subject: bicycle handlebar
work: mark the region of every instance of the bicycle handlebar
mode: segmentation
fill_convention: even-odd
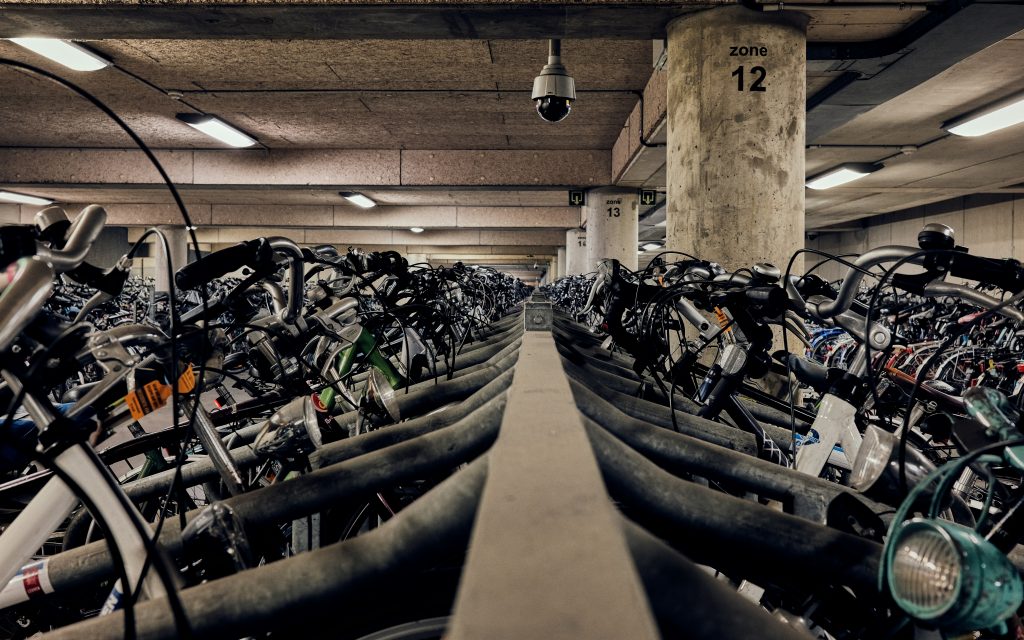
[[[256,269],[259,263],[265,258],[269,258],[269,253],[264,249],[266,245],[263,239],[259,239],[239,243],[233,246],[210,253],[195,261],[179,268],[175,274],[175,284],[182,289],[192,289],[246,266]]]
[[[284,322],[291,323],[298,317],[301,312],[304,292],[303,255],[301,248],[292,240],[282,237],[272,237],[266,238],[274,252],[289,257],[289,275],[287,297],[287,305],[281,317]]]
[[[959,298],[988,310],[992,310],[1000,305],[1001,301],[967,286],[945,282],[931,282],[924,287],[923,296],[928,297],[942,297],[949,296]],[[1016,322],[1024,322],[1024,313],[1011,305],[998,310],[997,313]]]
[[[285,257],[289,260],[289,287],[287,297],[287,304],[282,311],[282,320],[288,323],[294,322],[301,311],[304,290],[303,267],[303,251],[295,242],[283,237],[269,237],[240,243],[209,254],[198,260],[178,269],[175,275],[175,281],[178,287],[184,289],[192,289],[246,266],[258,271],[271,264],[275,253]]]
[[[889,245],[866,252],[853,261],[857,268],[850,268],[834,301],[819,303],[813,307],[804,302],[798,291],[787,282],[787,292],[792,297],[795,292],[797,301],[805,304],[812,314],[822,319],[835,317],[849,309],[854,302],[861,282],[864,276],[864,271],[872,267],[888,262],[894,262],[904,259],[921,252],[920,248],[905,246]],[[924,260],[926,256],[923,255],[913,259],[909,261],[915,264]]]
[[[37,255],[52,265],[55,272],[61,273],[73,270],[80,266],[85,260],[91,247],[102,231],[106,221],[107,215],[105,209],[97,205],[90,205],[83,210],[68,229],[66,241],[61,249],[56,249],[43,245],[37,247]]]

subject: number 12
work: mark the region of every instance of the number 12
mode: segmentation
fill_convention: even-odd
[[[763,83],[766,77],[766,69],[761,66],[755,66],[750,69],[751,74],[756,76],[750,86],[748,91],[757,92],[763,92],[767,90]],[[737,90],[741,92],[745,90],[744,85],[744,66],[739,66],[733,71],[731,75],[737,78]]]

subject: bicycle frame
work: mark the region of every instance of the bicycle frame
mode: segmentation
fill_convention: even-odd
[[[5,585],[0,592],[0,608],[26,601],[41,590],[45,592],[47,584],[45,561],[23,566],[49,536],[70,514],[78,503],[77,495],[59,478],[53,477],[0,537],[0,577]],[[146,528],[144,520],[125,495],[116,495],[120,490],[110,472],[89,449],[88,444],[74,444],[54,457],[55,466],[64,471],[97,508],[110,529],[108,533],[121,554],[129,580],[134,584],[138,583],[148,556],[148,541],[139,536],[140,527]],[[55,419],[45,407],[29,393],[25,395],[25,405],[36,424],[46,424]],[[149,572],[142,581],[142,596],[148,598],[167,595],[163,585],[155,574]],[[123,592],[123,586],[117,583],[104,609],[114,610]],[[5,379],[12,389],[21,389],[18,380],[3,371]],[[124,505],[131,505],[130,511]]]

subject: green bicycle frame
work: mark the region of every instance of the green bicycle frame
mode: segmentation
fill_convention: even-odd
[[[359,335],[353,343],[347,346],[338,353],[335,371],[339,379],[344,378],[351,370],[357,355],[365,355],[367,363],[381,372],[392,386],[396,389],[404,385],[405,379],[379,350],[375,337],[363,327],[360,327]],[[336,403],[337,391],[331,386],[321,391],[319,398],[322,405],[328,410],[334,409]]]

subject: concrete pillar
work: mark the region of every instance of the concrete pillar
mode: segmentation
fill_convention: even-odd
[[[601,260],[610,258],[618,260],[622,265],[632,270],[637,269],[638,247],[638,194],[636,190],[626,190],[615,188],[602,188],[589,191],[587,195],[587,262],[585,272],[594,271]]]
[[[793,253],[804,246],[804,170],[806,67],[806,16],[789,12],[760,13],[737,5],[703,11],[671,22],[668,29],[668,50],[667,247],[721,263],[732,271],[760,261],[772,262],[784,270]]]
[[[155,291],[160,292],[169,292],[170,288],[167,260],[169,258],[171,262],[171,273],[188,263],[188,245],[189,237],[184,227],[160,226],[160,230],[165,236],[168,242],[169,250],[169,257],[164,251],[162,242],[156,239],[152,254],[155,258],[156,269],[155,274]]]
[[[557,256],[556,269],[557,277],[561,278],[567,275],[566,266],[567,263],[566,258],[566,247],[559,247],[557,250]]]
[[[565,275],[579,275],[590,271],[586,268],[587,258],[587,232],[582,229],[571,229],[566,232],[566,268]]]

